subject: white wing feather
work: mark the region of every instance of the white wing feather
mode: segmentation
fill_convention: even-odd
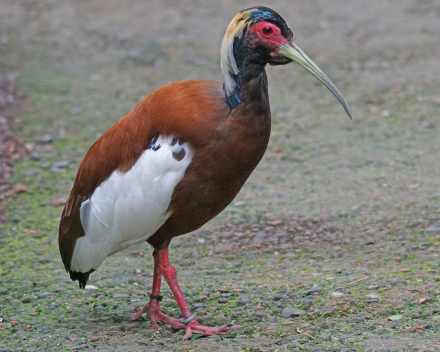
[[[160,136],[155,144],[160,146],[159,150],[146,149],[134,166],[126,174],[116,171],[96,189],[92,196],[81,205],[80,212],[82,225],[85,231],[85,236],[78,239],[76,243],[71,262],[71,270],[78,272],[87,272],[100,266],[106,257],[132,245],[140,243],[146,240],[156,232],[164,223],[168,217],[167,210],[175,187],[183,177],[192,159],[192,152],[187,144],[171,146],[172,137],[164,137]],[[182,160],[178,161],[172,156],[173,152],[178,152],[183,148],[186,153]]]

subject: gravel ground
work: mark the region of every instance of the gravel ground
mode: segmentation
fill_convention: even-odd
[[[11,180],[13,172],[13,166],[16,161],[26,153],[25,146],[17,137],[11,128],[11,124],[18,124],[19,120],[11,107],[14,102],[18,99],[25,97],[15,90],[16,75],[11,74],[4,77],[0,76],[0,223],[5,221],[4,217],[4,213],[1,205],[7,195],[21,191],[25,188],[19,186],[14,189],[11,186]]]
[[[133,323],[128,319],[146,303],[152,280],[151,248],[145,247],[111,256],[92,276],[87,290],[80,290],[66,276],[57,249],[57,223],[78,164],[93,141],[151,91],[168,82],[194,78],[220,80],[219,48],[226,26],[237,11],[255,4],[249,1],[121,1],[3,0],[0,7],[0,74],[15,72],[17,88],[28,98],[14,102],[13,126],[20,139],[26,142],[27,155],[16,164],[12,181],[16,191],[3,202],[5,221],[0,226],[0,351],[242,351],[246,352],[325,351],[440,351],[439,253],[440,245],[439,111],[440,105],[440,7],[437,1],[342,0],[332,3],[325,1],[268,1],[264,4],[277,10],[293,28],[299,46],[324,70],[345,95],[353,110],[355,121],[349,121],[337,101],[306,72],[295,66],[268,68],[274,131],[265,157],[234,202],[222,214],[201,229],[172,241],[171,258],[190,306],[204,325],[215,326],[235,321],[243,327],[229,334],[181,342],[183,334],[166,328],[156,332],[146,319]],[[165,284],[163,307],[170,316],[179,317],[177,306]]]

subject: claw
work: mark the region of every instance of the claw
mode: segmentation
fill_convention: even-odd
[[[192,321],[191,323],[187,325],[185,334],[183,338],[183,341],[189,340],[191,337],[193,333],[197,333],[202,334],[208,336],[212,335],[227,334],[231,332],[236,325],[234,325],[235,321],[229,324],[223,326],[219,328],[214,328],[206,327],[201,325],[196,321]]]
[[[177,330],[184,329],[186,325],[182,324],[182,319],[175,319],[168,316],[162,312],[158,304],[151,305],[151,301],[143,308],[137,313],[131,317],[132,321],[138,320],[142,315],[142,314],[147,313],[147,316],[150,321],[152,327],[156,329],[161,330],[162,328],[156,323],[160,320],[162,323],[170,325],[173,328]]]

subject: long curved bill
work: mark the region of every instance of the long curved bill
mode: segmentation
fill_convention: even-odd
[[[342,105],[350,119],[352,119],[352,114],[349,106],[347,102],[341,93],[325,74],[321,70],[297,45],[282,44],[279,48],[279,53],[297,63],[311,73],[329,89],[339,101]]]

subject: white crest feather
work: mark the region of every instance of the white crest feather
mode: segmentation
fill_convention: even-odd
[[[228,27],[221,46],[221,66],[224,82],[225,90],[227,95],[233,94],[237,84],[231,75],[237,75],[239,72],[233,51],[233,46],[235,37],[239,38],[243,35],[245,28],[251,24],[245,20],[247,20],[252,12],[257,10],[254,8],[245,10],[239,13],[233,18]]]

